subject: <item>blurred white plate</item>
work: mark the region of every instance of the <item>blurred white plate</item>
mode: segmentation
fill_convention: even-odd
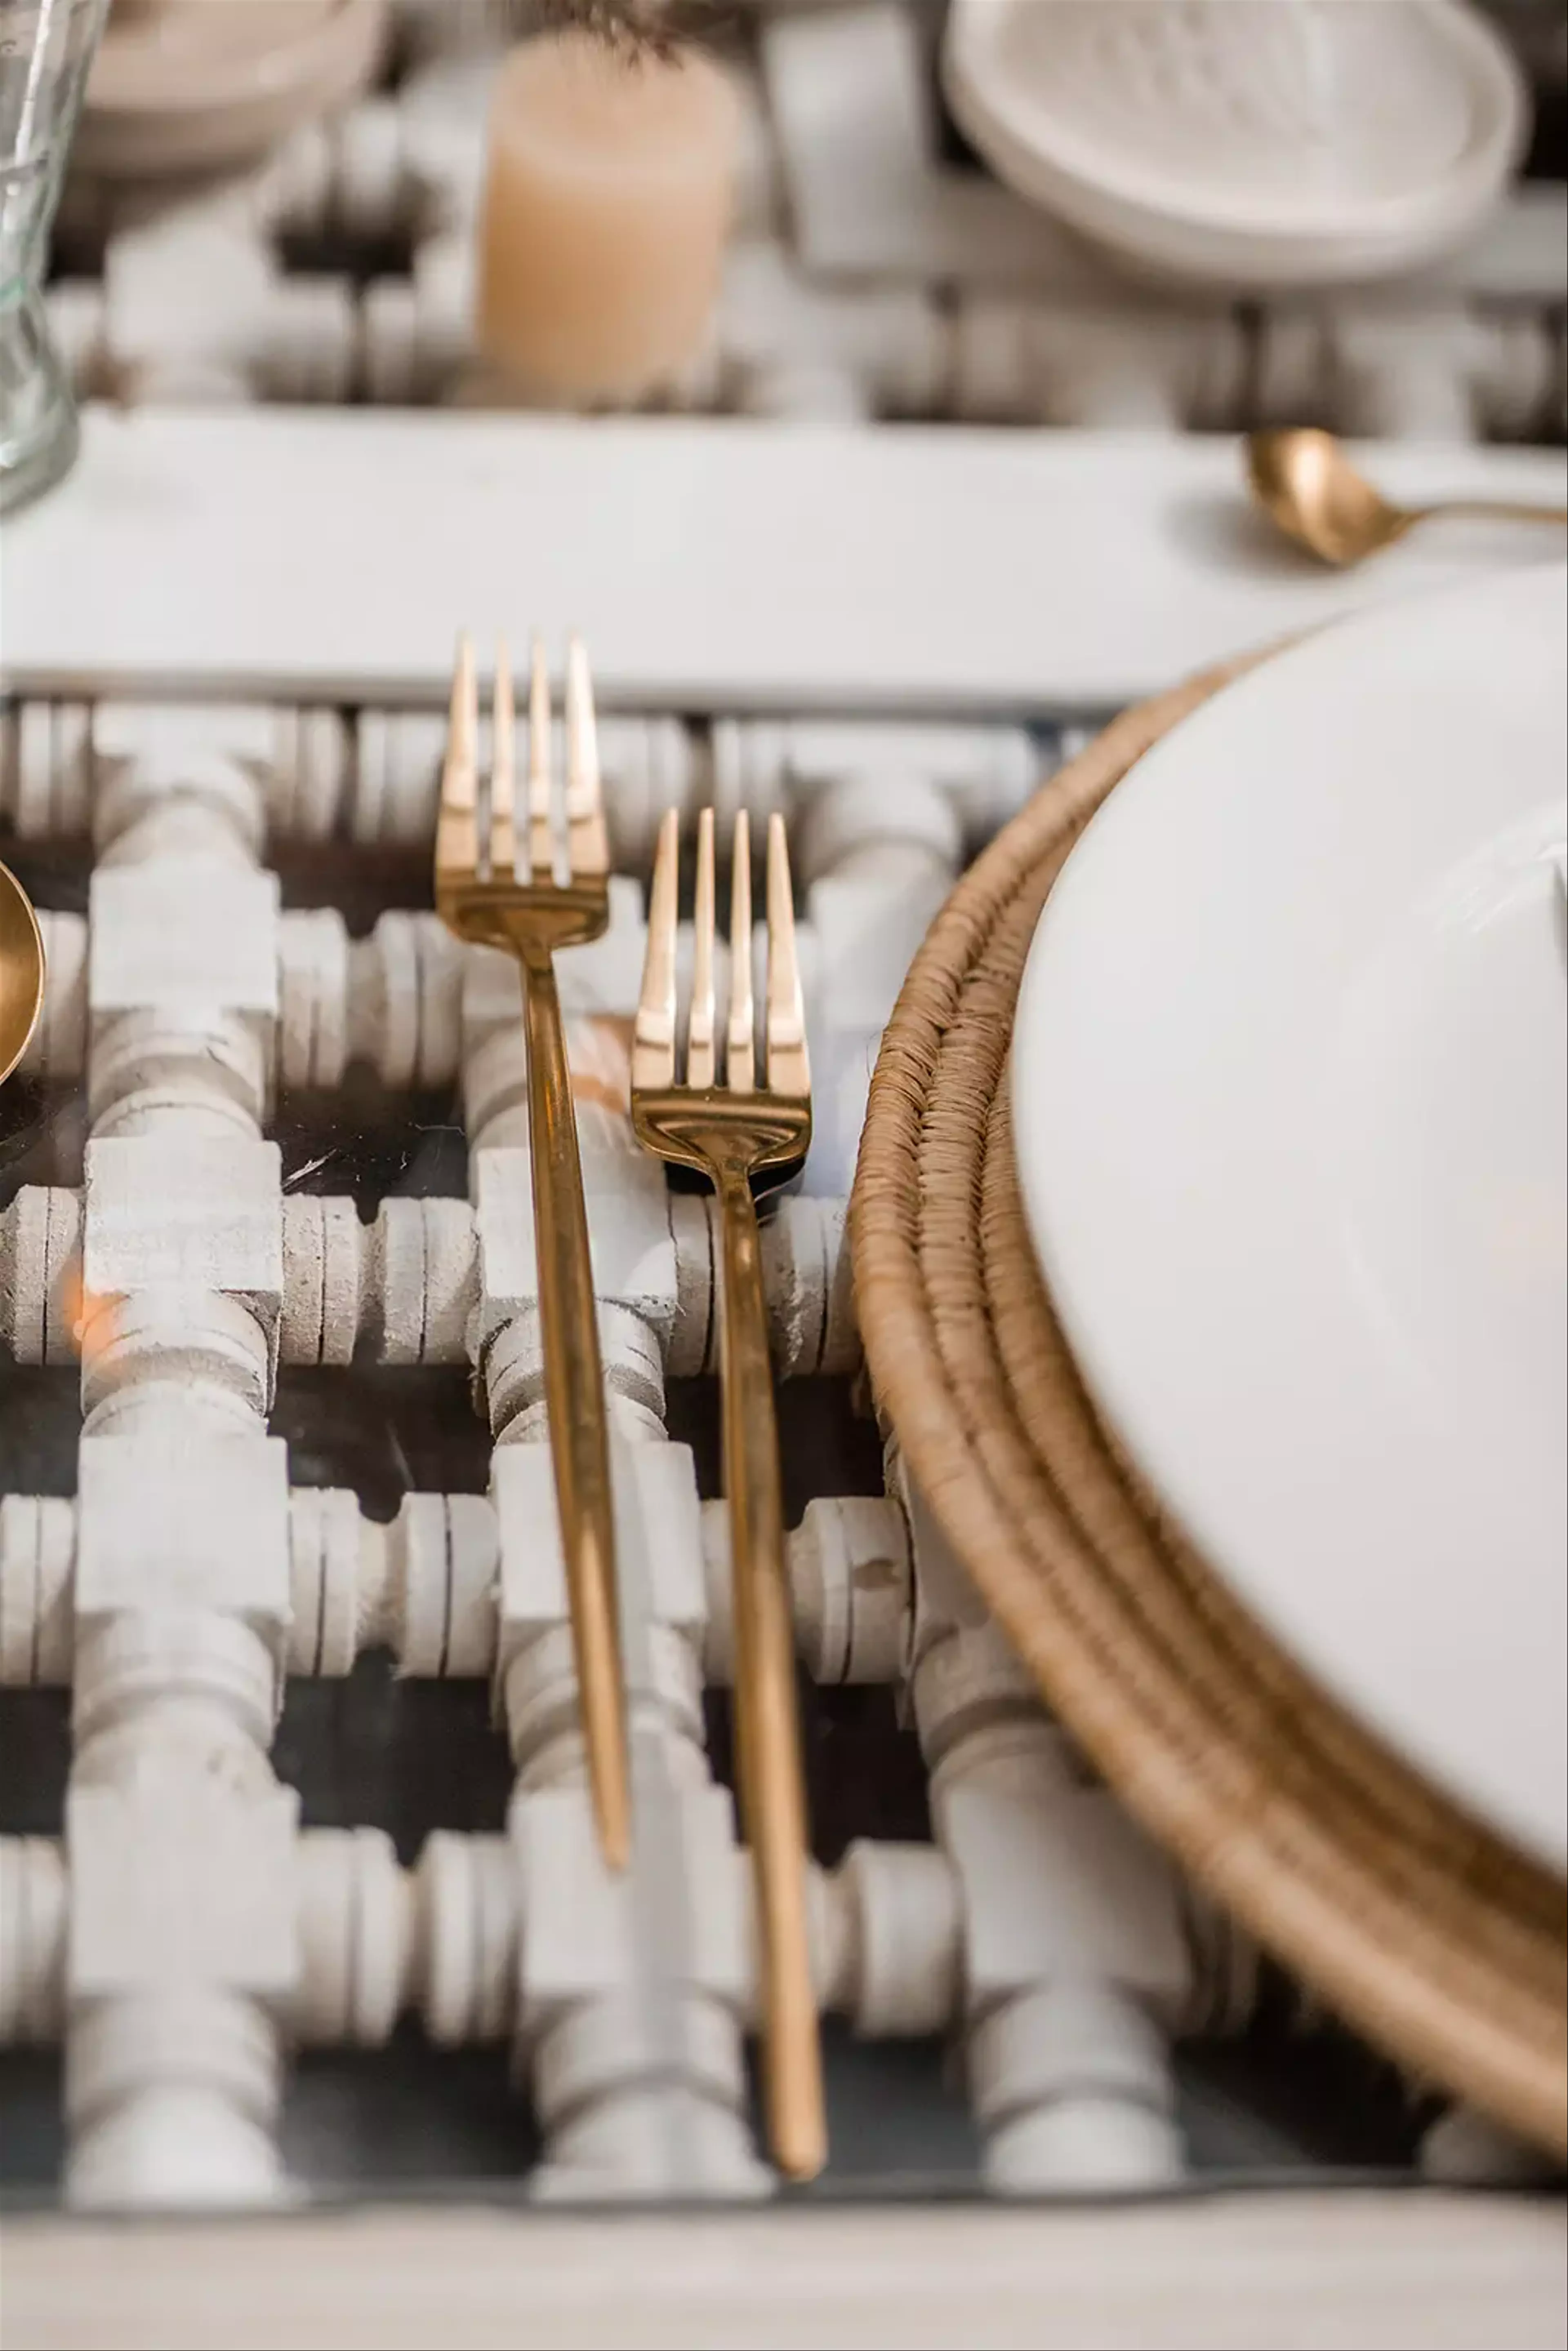
[[[1325,1687],[1461,1803],[1554,1868],[1568,1859],[1568,988],[1561,871],[1567,831],[1568,570],[1551,565],[1354,618],[1273,659],[1198,711],[1142,760],[1088,830],[1050,900],[1024,975],[1012,1076],[1020,1178],[1031,1228],[1067,1332],[1113,1427],[1215,1569]]]
[[[1349,281],[1408,270],[1476,233],[1520,158],[1529,118],[1521,78],[1506,43],[1465,0],[954,0],[943,61],[947,95],[958,121],[1000,177],[1023,195],[1145,268],[1230,285],[1266,287]]]

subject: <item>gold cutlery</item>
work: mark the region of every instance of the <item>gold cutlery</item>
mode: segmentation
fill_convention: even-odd
[[[675,964],[679,859],[678,818],[671,810],[661,830],[651,898],[646,960],[632,1048],[632,1113],[637,1137],[663,1160],[700,1172],[716,1187],[720,1209],[723,1460],[731,1531],[737,1671],[735,1678],[737,1781],[757,1895],[768,2131],[775,2158],[787,2176],[806,2179],[820,2171],[827,2152],[821,2068],[806,1909],[807,1836],[777,1428],[756,1199],[800,1171],[811,1135],[810,1075],[786,839],[781,818],[770,820],[767,872],[768,959],[761,1071],[758,1070],[752,979],[750,852],[746,814],[736,817],[731,898],[729,1006],[721,1040],[715,987],[715,829],[711,808],[700,816],[695,893],[693,981],[682,1073],[677,1045]]]
[[[0,1083],[11,1075],[26,1052],[42,1009],[46,977],[45,955],[38,921],[27,894],[7,867],[0,863]]]
[[[581,643],[571,640],[567,671],[564,876],[559,882],[551,746],[551,694],[548,665],[536,642],[531,665],[526,815],[520,828],[516,814],[513,682],[505,648],[497,654],[487,807],[479,805],[477,691],[472,646],[465,637],[458,648],[435,847],[435,902],[443,919],[459,938],[507,951],[520,966],[528,1054],[528,1117],[546,1402],[592,1798],[602,1852],[612,1869],[625,1866],[631,1840],[628,1753],[616,1591],[608,1426],[574,1106],[553,962],[556,952],[601,936],[609,923],[609,862],[590,670]]]
[[[1442,517],[1468,517],[1568,526],[1568,508],[1478,497],[1452,498],[1416,507],[1400,506],[1387,498],[1357,470],[1336,436],[1313,427],[1252,433],[1247,443],[1248,478],[1253,498],[1282,533],[1323,561],[1340,568],[1351,566],[1395,543],[1418,524]]]

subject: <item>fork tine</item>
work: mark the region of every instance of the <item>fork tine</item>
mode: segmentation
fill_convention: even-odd
[[[472,643],[465,632],[459,636],[451,700],[448,735],[442,775],[435,861],[438,877],[471,875],[477,871],[476,775],[477,693]]]
[[[567,817],[570,871],[574,878],[599,878],[609,872],[609,856],[603,810],[593,693],[586,650],[575,633],[570,640],[566,686],[567,759]]]
[[[679,817],[672,808],[662,820],[651,893],[644,970],[634,1026],[631,1079],[633,1088],[664,1092],[675,1085],[675,1029],[676,1009],[675,965],[679,853]]]
[[[553,878],[554,851],[552,811],[552,725],[550,684],[547,658],[537,634],[531,643],[529,705],[527,853],[518,869],[536,883],[547,883]]]
[[[707,1090],[716,1082],[716,1021],[714,964],[716,920],[715,899],[715,823],[712,807],[706,807],[699,816],[694,924],[693,982],[689,1020],[685,1082],[691,1088]]]
[[[752,928],[749,831],[747,811],[743,809],[737,813],[733,841],[730,947],[730,1003],[727,1033],[727,1082],[730,1092],[749,1093],[755,1091],[755,1009],[753,991],[751,932]]]
[[[493,699],[490,796],[489,870],[493,878],[512,879],[516,874],[515,789],[515,715],[513,682],[507,647],[504,639],[497,645]]]
[[[769,820],[767,869],[768,975],[764,1024],[765,1084],[767,1091],[798,1101],[810,1097],[810,1071],[786,830],[783,816],[776,811]]]

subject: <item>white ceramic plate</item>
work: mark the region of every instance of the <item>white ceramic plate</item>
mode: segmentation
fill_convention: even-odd
[[[1088,829],[1051,898],[1025,972],[1013,1057],[1017,1144],[1025,1207],[1065,1329],[1112,1424],[1214,1568],[1330,1692],[1459,1802],[1554,1868],[1568,1860],[1568,990],[1562,875],[1567,822],[1568,571],[1552,564],[1354,618],[1277,657],[1203,707],[1142,760]]]
[[[1223,284],[1263,287],[1360,280],[1411,268],[1461,243],[1479,228],[1520,157],[1529,115],[1520,76],[1505,42],[1476,10],[1455,0],[954,0],[944,54],[945,84],[956,118],[1001,178],[1028,198],[1144,268]]]

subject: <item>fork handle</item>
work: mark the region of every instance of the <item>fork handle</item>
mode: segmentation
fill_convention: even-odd
[[[594,1287],[573,1100],[553,962],[547,948],[522,954],[532,1182],[545,1394],[591,1792],[602,1851],[612,1868],[622,1868],[629,1856],[631,1827],[626,1725],[616,1591],[612,1485]]]
[[[826,2158],[826,2133],[817,2010],[811,1971],[806,1896],[807,1836],[792,1625],[785,1559],[781,1483],[758,1223],[746,1172],[734,1165],[721,1168],[717,1185],[722,1238],[721,1371],[724,1470],[730,1520],[737,1664],[735,1688],[737,1772],[757,1896],[765,2030],[764,2074],[771,2143],[780,2168],[793,2179],[813,2178]]]

